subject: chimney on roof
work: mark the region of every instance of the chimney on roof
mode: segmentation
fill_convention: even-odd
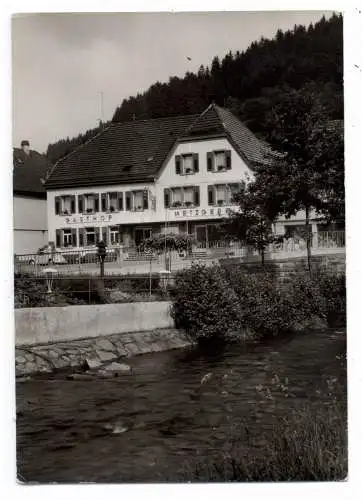
[[[21,147],[24,153],[28,155],[29,155],[30,151],[30,145],[28,140],[23,140],[21,143]]]

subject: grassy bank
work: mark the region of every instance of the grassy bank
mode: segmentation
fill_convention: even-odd
[[[315,410],[306,407],[284,418],[274,425],[268,434],[262,435],[247,428],[239,429],[239,438],[230,444],[230,451],[224,452],[214,457],[201,460],[188,461],[180,475],[180,481],[221,482],[276,481],[341,481],[347,477],[347,418],[345,405],[335,403],[329,406],[322,406]]]

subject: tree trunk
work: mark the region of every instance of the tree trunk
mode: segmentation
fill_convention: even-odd
[[[265,264],[265,250],[263,247],[260,252],[261,254],[261,262],[263,268]]]
[[[311,272],[311,252],[310,223],[310,215],[309,210],[310,212],[309,206],[305,206],[306,217],[305,224],[306,234],[307,254],[307,258],[308,270],[310,274]]]

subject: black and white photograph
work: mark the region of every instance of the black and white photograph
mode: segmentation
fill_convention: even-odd
[[[12,108],[12,266],[14,326],[14,368],[16,435],[16,480],[21,485],[94,483],[98,484],[344,482],[348,479],[347,410],[345,157],[344,94],[344,13],[332,10],[220,11],[206,12],[105,12],[13,13],[11,20]]]

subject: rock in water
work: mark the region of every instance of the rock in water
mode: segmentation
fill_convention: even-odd
[[[202,377],[201,381],[201,385],[202,385],[210,380],[213,374],[210,372],[206,374]]]
[[[100,367],[101,366],[101,362],[98,358],[92,357],[87,357],[85,360],[84,364],[87,370],[88,369],[96,369]]]
[[[104,367],[104,370],[108,371],[117,372],[127,372],[131,370],[131,367],[128,365],[124,363],[112,362],[112,363]]]

